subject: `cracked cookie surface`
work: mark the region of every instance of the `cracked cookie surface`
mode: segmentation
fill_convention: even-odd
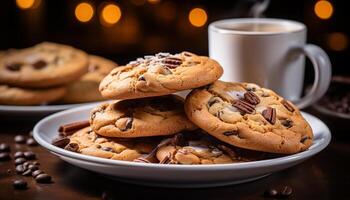
[[[185,106],[186,113],[189,119],[198,126],[210,134],[222,141],[238,147],[254,150],[276,153],[282,153],[287,154],[296,153],[305,150],[312,145],[313,137],[312,129],[302,116],[298,108],[269,89],[262,88],[257,85],[249,83],[232,83],[217,81],[210,85],[193,90],[186,99]]]
[[[87,58],[87,54],[82,51],[66,45],[44,42],[29,48],[18,50],[14,50],[4,56],[0,57],[0,83],[15,86],[37,88],[44,88],[65,84],[75,80],[84,74],[87,70],[88,59]]]
[[[78,103],[83,102],[100,101],[104,99],[99,91],[99,85],[102,79],[114,68],[118,66],[115,62],[99,56],[89,55],[88,57],[89,61],[88,68],[88,72],[85,74],[78,80],[68,85],[66,95],[63,97],[62,102],[67,103]]]
[[[140,99],[124,100],[103,104],[92,110],[90,118],[90,123],[93,130],[100,135],[112,137],[122,137],[126,138],[133,137],[142,137],[151,136],[170,135],[183,130],[192,130],[196,128],[196,126],[188,120],[184,112],[183,106],[183,100],[181,97],[174,95],[167,95],[169,96],[151,97]]]
[[[213,82],[221,76],[223,72],[222,68],[216,61],[204,56],[200,56],[187,52],[184,52],[174,55],[167,53],[159,53],[154,56],[145,56],[129,63],[127,65],[116,68],[106,77],[102,81],[100,85],[100,91],[104,97],[112,99],[130,99],[154,96],[159,96],[173,93],[179,91],[199,87]]]
[[[66,89],[65,87],[59,87],[44,89],[28,89],[16,87],[12,87],[7,85],[0,85],[0,104],[11,105],[38,105],[52,102],[57,100],[64,96]]]
[[[110,159],[131,161],[143,155],[150,153],[155,147],[159,141],[157,139],[149,138],[135,138],[131,139],[115,138],[102,137],[96,134],[92,131],[90,127],[87,127],[76,132],[70,136],[70,140],[69,144],[64,149],[87,155]]]

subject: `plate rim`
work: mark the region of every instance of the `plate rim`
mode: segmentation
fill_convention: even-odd
[[[129,161],[115,160],[80,154],[79,153],[71,152],[55,146],[50,143],[45,141],[40,135],[39,130],[46,122],[51,120],[57,117],[73,112],[81,111],[87,109],[91,109],[94,107],[94,103],[89,105],[82,106],[66,110],[53,114],[44,118],[38,122],[35,126],[33,130],[33,137],[39,144],[52,153],[86,162],[90,162],[96,164],[130,167],[157,168],[155,169],[175,169],[198,170],[225,170],[244,169],[273,166],[309,158],[318,153],[327,147],[331,140],[331,133],[327,125],[318,118],[308,113],[301,112],[303,116],[308,116],[315,119],[321,124],[323,131],[324,136],[320,144],[315,147],[299,153],[271,159],[238,163],[220,164],[185,165],[161,165],[157,163],[141,163]]]

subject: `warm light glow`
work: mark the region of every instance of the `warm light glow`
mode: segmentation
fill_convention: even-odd
[[[83,3],[78,4],[76,8],[75,9],[75,15],[78,21],[79,20],[81,22],[86,22],[90,21],[94,14],[94,10],[91,4],[85,2]]]
[[[191,10],[188,17],[191,24],[196,27],[200,27],[204,25],[207,21],[207,14],[205,10],[200,8],[195,8]]]
[[[156,4],[160,3],[160,0],[149,0],[147,1],[151,4]]]
[[[132,3],[137,6],[141,6],[144,5],[146,0],[131,0],[131,4]]]
[[[16,5],[21,9],[29,9],[33,7],[34,7],[35,3],[35,0],[16,0]]]
[[[323,19],[328,19],[332,16],[333,12],[333,8],[332,4],[328,1],[324,0],[321,0],[317,2],[314,7],[315,14],[320,18]]]
[[[108,26],[112,25],[116,23],[120,20],[122,14],[120,9],[117,5],[113,4],[106,4],[102,10],[102,11],[100,19],[102,24]]]
[[[335,51],[340,51],[345,50],[348,46],[348,42],[349,44],[348,38],[344,33],[336,32],[334,33],[332,33],[328,36],[327,43],[330,49],[334,50]]]

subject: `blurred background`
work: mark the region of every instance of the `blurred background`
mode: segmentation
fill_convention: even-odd
[[[45,0],[1,0],[0,5],[0,49],[19,48],[27,47],[43,41],[52,41],[72,45],[93,54],[104,56],[122,64],[141,56],[158,52],[168,52],[173,53],[185,50],[200,54],[208,55],[207,28],[209,23],[219,19],[243,17],[251,17],[251,7],[262,1],[254,0],[221,1],[205,0],[119,0],[110,1]],[[349,45],[348,7],[346,1],[322,0],[296,0],[290,1],[272,0],[263,15],[270,18],[282,18],[300,21],[306,24],[308,28],[308,42],[316,44],[326,50],[330,57],[333,65],[333,74],[349,75],[348,69]],[[312,81],[313,77],[306,76],[306,81]],[[313,70],[309,65],[307,71]]]

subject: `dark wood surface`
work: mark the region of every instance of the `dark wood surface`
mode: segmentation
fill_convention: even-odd
[[[266,188],[278,186],[288,185],[295,189],[291,199],[349,199],[350,177],[350,140],[348,140],[349,129],[347,127],[348,121],[337,127],[332,127],[333,121],[326,121],[332,128],[333,136],[331,144],[323,151],[314,157],[299,165],[286,170],[275,173],[265,178],[253,182],[237,185],[223,187],[199,189],[183,189],[161,188],[140,186],[114,181],[95,173],[68,164],[39,146],[35,147],[28,147],[25,145],[14,144],[13,137],[17,134],[27,134],[36,122],[20,121],[13,119],[8,121],[4,121],[5,117],[1,115],[0,134],[0,143],[4,142],[11,145],[11,154],[18,150],[31,150],[36,153],[39,161],[41,163],[40,168],[52,176],[54,183],[50,184],[38,184],[30,177],[26,177],[18,176],[13,172],[9,174],[6,170],[10,169],[14,170],[13,160],[5,162],[0,162],[0,199],[46,199],[52,200],[87,199],[102,199],[103,194],[108,199],[200,199],[264,199],[262,195]],[[22,178],[28,181],[29,187],[27,190],[14,190],[12,186],[12,181],[17,178]]]

